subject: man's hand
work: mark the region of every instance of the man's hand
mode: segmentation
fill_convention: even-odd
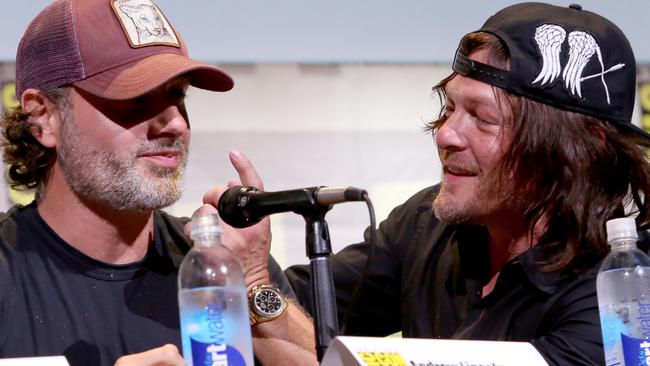
[[[256,357],[263,365],[318,365],[316,357],[314,331],[312,322],[296,304],[290,301],[284,313],[274,320],[258,324],[253,327],[253,344]],[[236,254],[244,266],[246,273],[246,284],[249,291],[256,285],[270,284],[268,265],[271,237],[269,217],[250,227],[241,229],[236,229],[224,223],[221,224],[224,231],[222,238],[223,244]],[[200,212],[215,212],[221,194],[229,187],[240,185],[250,186],[262,190],[263,186],[262,180],[249,159],[237,151],[231,151],[229,155],[232,164],[238,173],[240,180],[232,180],[228,183],[228,187],[221,186],[213,188],[205,194],[203,198],[204,206],[199,209]]]
[[[246,286],[249,291],[254,285],[270,284],[268,269],[268,263],[271,239],[270,222],[269,218],[265,218],[259,223],[248,228],[236,229],[222,222],[224,233],[222,237],[222,243],[232,251],[239,259],[244,267]],[[239,185],[251,186],[263,190],[263,181],[248,158],[234,149],[229,155],[230,160],[239,175],[239,180],[232,180],[228,182],[228,186],[219,186],[211,189],[203,196],[203,202],[209,206],[204,206],[198,210],[216,210],[220,196],[227,188]]]
[[[114,366],[184,366],[184,361],[177,348],[177,347],[171,344],[166,344],[166,345],[140,353],[120,357],[115,363]]]

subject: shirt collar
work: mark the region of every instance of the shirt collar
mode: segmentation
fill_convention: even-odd
[[[476,225],[463,224],[452,227],[455,231],[454,236],[458,246],[458,253],[464,268],[474,277],[481,278],[485,281],[489,280],[489,251],[487,231],[484,227]],[[519,266],[526,275],[529,282],[541,291],[548,294],[553,294],[560,286],[567,276],[561,273],[553,272],[544,272],[540,271],[537,259],[542,257],[544,251],[539,247],[534,247],[521,254],[504,265],[501,274],[508,273],[517,273],[517,271],[511,272],[508,267],[513,266]]]

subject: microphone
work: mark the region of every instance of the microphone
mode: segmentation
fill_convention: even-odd
[[[365,190],[352,187],[329,187],[323,186],[273,192],[265,192],[249,186],[236,186],[224,191],[218,203],[218,212],[223,221],[236,228],[243,228],[251,226],[270,214],[292,211],[298,213],[306,209],[323,207],[348,201],[363,201],[367,194]]]

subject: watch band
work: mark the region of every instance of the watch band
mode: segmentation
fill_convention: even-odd
[[[283,313],[287,305],[287,298],[277,287],[270,285],[256,285],[248,292],[249,310],[249,317],[251,325],[254,325],[275,319]]]

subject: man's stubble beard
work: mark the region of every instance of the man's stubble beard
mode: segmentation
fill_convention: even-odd
[[[460,204],[451,199],[444,186],[444,183],[442,183],[439,191],[432,204],[435,216],[440,220],[445,221],[451,224],[458,224],[469,221],[472,217],[471,212],[478,210],[474,203],[478,200],[467,201]]]
[[[165,140],[143,141],[130,149],[127,156],[123,158],[113,151],[94,151],[82,138],[78,132],[77,125],[69,113],[62,113],[61,144],[57,157],[65,178],[74,192],[84,199],[100,204],[116,211],[128,211],[145,212],[169,206],[178,200],[181,196],[187,156],[184,141],[164,139]],[[180,164],[175,168],[164,168],[150,165],[138,166],[137,157],[140,153],[158,148],[172,148],[179,152]]]
[[[482,179],[477,185],[474,191],[469,198],[453,199],[451,195],[447,193],[444,182],[441,185],[438,193],[433,201],[432,206],[436,217],[451,224],[469,223],[476,224],[482,224],[482,219],[498,211],[515,210],[521,205],[518,199],[506,193],[510,191],[509,187],[503,187],[504,183],[492,177],[487,179]]]

